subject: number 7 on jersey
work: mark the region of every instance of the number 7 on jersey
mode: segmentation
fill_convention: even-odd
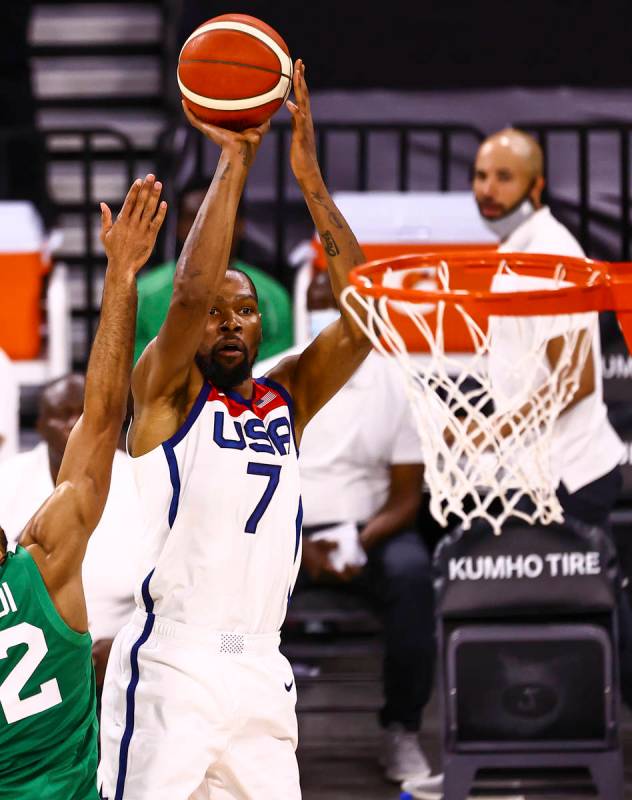
[[[267,509],[276,490],[279,484],[281,466],[254,462],[249,462],[247,468],[247,473],[250,475],[266,477],[268,481],[267,485],[259,501],[246,523],[245,530],[246,533],[255,534],[257,529],[258,524]]]

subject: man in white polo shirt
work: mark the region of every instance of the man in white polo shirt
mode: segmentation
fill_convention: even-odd
[[[303,513],[302,567],[294,593],[314,583],[338,584],[375,602],[383,617],[385,650],[383,670],[384,704],[378,717],[384,732],[381,759],[387,778],[397,782],[430,774],[429,765],[417,739],[423,710],[430,697],[435,656],[433,587],[430,557],[415,523],[422,496],[423,469],[421,447],[400,373],[382,357],[372,351],[346,385],[315,416],[304,430],[299,459]],[[326,307],[337,317],[332,294],[330,298],[321,298],[319,318]],[[264,361],[256,367],[262,375],[269,367]],[[300,346],[274,358],[301,351]]]
[[[506,129],[489,137],[479,148],[474,168],[473,189],[482,219],[500,238],[499,251],[506,252],[539,253],[583,257],[583,250],[571,233],[555,218],[541,200],[544,184],[542,151],[535,139],[522,131]],[[583,370],[577,391],[558,419],[554,431],[552,455],[560,478],[558,497],[566,513],[587,523],[608,526],[608,518],[621,489],[621,474],[619,465],[625,448],[609,421],[603,397],[600,337],[595,313],[591,353]],[[551,338],[547,347],[548,360],[553,361],[560,348],[560,339]],[[520,289],[520,276],[514,278],[515,284],[509,285],[512,277],[502,276],[502,290]]]
[[[473,191],[482,219],[500,239],[499,252],[539,253],[583,258],[584,253],[579,243],[542,202],[542,192],[545,185],[542,150],[532,136],[515,129],[505,129],[485,139],[478,151],[473,172]],[[577,391],[555,423],[551,456],[559,479],[557,495],[566,515],[570,515],[590,525],[598,525],[609,531],[609,517],[620,492],[622,479],[619,465],[624,451],[624,446],[608,420],[607,409],[603,400],[600,336],[595,319],[591,350],[581,376]],[[632,617],[627,597],[622,593],[620,607],[622,694],[629,705],[632,701]],[[497,337],[504,359],[520,356],[521,343],[527,340],[522,320],[522,334],[518,337],[515,320],[508,318],[498,322],[503,334]],[[443,795],[443,775],[434,776],[404,784],[404,788],[417,800],[439,800]],[[519,291],[527,286],[520,276],[500,275],[492,284],[497,291]],[[548,360],[553,364],[560,351],[560,339],[550,338],[547,347]],[[593,315],[581,315],[582,324]],[[540,327],[534,322],[534,331]]]

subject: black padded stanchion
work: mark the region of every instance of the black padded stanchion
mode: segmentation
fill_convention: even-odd
[[[466,800],[479,769],[513,771],[587,769],[603,800],[623,800],[623,767],[618,732],[619,698],[617,616],[619,581],[615,550],[605,531],[568,520],[563,526],[534,527],[522,524],[508,525],[498,537],[482,524],[469,531],[458,530],[442,541],[435,557],[444,730],[443,743],[446,800]]]

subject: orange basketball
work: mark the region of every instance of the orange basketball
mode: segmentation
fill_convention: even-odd
[[[180,53],[177,76],[182,95],[189,108],[200,118],[215,125],[234,130],[240,130],[260,125],[275,113],[289,96],[292,80],[292,61],[286,44],[276,31],[255,17],[239,14],[228,14],[213,18],[202,24],[189,36]]]

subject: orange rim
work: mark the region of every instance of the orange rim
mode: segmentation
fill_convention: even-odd
[[[415,303],[439,303],[458,304],[469,310],[483,312],[489,315],[530,316],[603,311],[632,312],[632,264],[615,264],[587,259],[536,254],[504,253],[482,254],[478,252],[449,251],[438,253],[428,253],[376,260],[354,268],[349,275],[349,281],[361,295],[375,297],[387,297],[391,300]],[[564,271],[560,278],[574,285],[551,289],[496,293],[490,290],[442,289],[409,289],[384,286],[382,280],[388,270],[397,271],[436,266],[443,261],[450,267],[466,269],[468,274],[494,275],[501,261],[505,261],[512,270],[520,274],[551,279],[558,264],[563,264]],[[366,284],[366,278],[370,279],[371,285]]]

